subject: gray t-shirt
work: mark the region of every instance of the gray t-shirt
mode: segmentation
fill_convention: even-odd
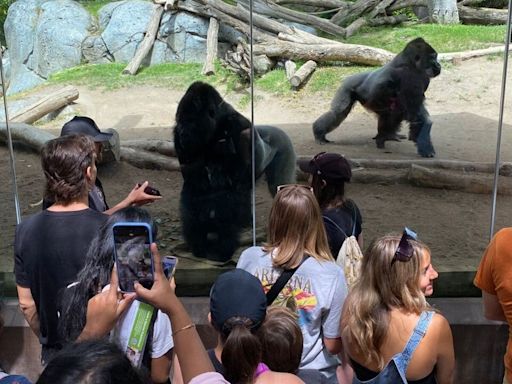
[[[347,286],[342,269],[333,262],[320,262],[310,256],[294,274],[276,299],[273,305],[280,305],[289,307],[299,315],[299,324],[302,330],[304,341],[304,345],[300,368],[320,370],[323,375],[336,383],[336,367],[339,363],[337,357],[330,354],[324,346],[322,338],[340,338],[340,321],[343,304],[347,294]],[[237,267],[245,270],[258,277],[266,292],[278,278],[283,269],[272,267],[271,256],[260,247],[250,247],[242,253],[238,262]]]

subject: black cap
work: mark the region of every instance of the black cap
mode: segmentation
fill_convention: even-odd
[[[299,167],[303,172],[319,175],[325,181],[333,184],[340,183],[349,182],[352,175],[350,163],[348,162],[346,158],[339,154],[335,153],[320,152],[311,159],[301,160],[298,161]]]
[[[92,137],[95,142],[105,142],[109,141],[112,136],[112,133],[104,133],[100,131],[94,120],[88,117],[82,116],[75,116],[75,117],[63,125],[60,136],[63,136],[75,134],[82,134],[87,135]]]
[[[210,310],[212,322],[215,328],[220,331],[222,330],[225,322],[231,318],[236,316],[248,318],[252,321],[253,325],[252,329],[258,328],[265,318],[267,303],[265,294],[260,280],[245,270],[239,269],[234,269],[219,276],[212,287],[210,294]]]

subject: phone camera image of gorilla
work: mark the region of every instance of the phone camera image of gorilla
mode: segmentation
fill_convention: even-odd
[[[183,179],[183,185],[180,198],[180,213],[184,240],[194,256],[222,263],[230,260],[239,245],[240,232],[251,223],[251,190],[252,186],[251,135],[251,122],[224,100],[213,86],[200,82],[195,82],[188,89],[178,105],[174,130],[174,141]],[[279,184],[295,183],[296,168],[296,158],[292,144],[286,133],[278,128],[270,126],[255,126],[255,172],[257,178],[265,173],[269,190],[273,196]]]
[[[385,142],[389,140],[398,141],[407,137],[398,134],[402,120],[409,121],[409,139],[416,143],[418,154],[423,157],[434,157],[435,153],[430,134],[432,123],[424,104],[425,94],[431,79],[439,75],[441,71],[441,67],[437,59],[437,53],[423,38],[416,38],[408,43],[404,49],[390,62],[375,71],[360,73],[347,77],[337,91],[332,101],[330,110],[319,117],[313,124],[314,139],[321,144],[329,142],[326,138],[326,134],[332,131],[342,123],[348,115],[356,101],[360,103],[367,109],[374,112],[378,115],[377,135],[374,137],[377,148],[384,148]]]

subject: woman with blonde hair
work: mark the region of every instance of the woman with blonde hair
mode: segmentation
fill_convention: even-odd
[[[261,247],[252,247],[244,251],[239,260],[237,267],[246,270],[259,278],[269,298],[269,290],[277,282],[284,271],[288,276],[288,280],[278,292],[274,304],[286,306],[294,310],[297,314],[304,340],[304,345],[300,369],[318,369],[327,383],[336,383],[336,367],[340,364],[336,354],[342,350],[339,325],[343,303],[347,294],[347,287],[342,269],[336,265],[330,252],[319,206],[310,186],[302,185],[287,185],[279,187],[271,209],[268,228],[268,241]]]
[[[425,298],[433,293],[433,281],[438,275],[431,263],[431,254],[429,248],[418,240],[414,232],[405,227],[402,237],[387,235],[378,239],[371,244],[364,257],[362,267],[362,275],[351,291],[344,305],[341,332],[344,346],[355,374],[353,383],[390,384],[406,383],[413,384],[452,384],[454,365],[454,353],[452,336],[449,324],[445,318],[431,309]]]

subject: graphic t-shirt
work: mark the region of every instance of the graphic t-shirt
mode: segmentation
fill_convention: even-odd
[[[278,296],[273,304],[285,306],[295,311],[299,317],[299,324],[303,333],[304,345],[300,369],[317,369],[326,377],[336,382],[336,367],[339,363],[337,357],[330,354],[325,347],[322,338],[340,338],[340,321],[343,304],[347,294],[347,286],[342,269],[333,262],[320,262],[310,256],[294,274]],[[271,256],[260,247],[250,247],[242,253],[236,267],[246,270],[260,279],[265,290],[268,291],[281,274],[282,269],[273,267]]]

